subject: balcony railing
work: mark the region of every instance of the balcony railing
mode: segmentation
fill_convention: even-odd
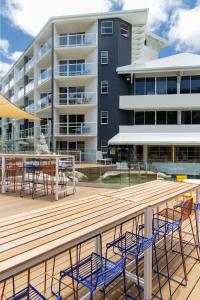
[[[25,68],[25,70],[26,72],[30,70],[33,66],[34,64],[34,59],[32,58],[26,63]]]
[[[14,78],[12,78],[9,82],[9,87],[11,88],[14,84]]]
[[[7,83],[4,88],[4,92],[6,93],[7,92],[9,88],[9,84]]]
[[[24,75],[24,68],[22,68],[22,69],[18,71],[17,78],[18,80],[22,78]]]
[[[15,96],[16,95],[13,95],[9,97],[9,100],[12,102],[14,102]]]
[[[34,80],[32,80],[32,81],[28,83],[25,87],[25,93],[27,93],[34,89]]]
[[[58,105],[81,105],[96,104],[96,93],[92,92],[79,92],[77,93],[59,93],[55,95],[55,104]]]
[[[51,71],[52,73],[51,68],[50,66],[49,68],[44,71],[43,72],[39,74],[38,83],[38,85],[47,80],[51,77]]]
[[[51,106],[52,100],[52,96],[50,95],[48,95],[42,98],[38,101],[38,105],[37,109],[38,111],[48,107]]]
[[[49,48],[50,50],[52,46],[52,42],[51,39],[49,39],[46,44],[43,45],[38,52],[38,60],[43,56],[49,51]]]
[[[24,88],[23,88],[19,90],[18,93],[18,99],[24,96]]]
[[[90,136],[96,135],[96,123],[89,122],[85,123],[87,122],[72,123],[56,123],[55,131],[56,135],[70,135],[75,136],[77,135]]]
[[[19,130],[16,132],[17,138],[22,139],[27,138],[34,137],[34,127],[30,127],[32,128],[22,129],[24,130]]]
[[[96,73],[96,64],[94,63],[79,63],[75,64],[61,64],[56,66],[56,70],[55,75],[58,76],[76,76],[91,75],[95,75]]]
[[[34,103],[31,104],[25,107],[25,111],[27,111],[29,113],[34,114],[35,112],[35,107]]]
[[[61,35],[56,37],[56,47],[80,47],[85,46],[96,45],[96,35],[95,33],[81,34],[80,34],[76,33],[78,34],[73,34]]]

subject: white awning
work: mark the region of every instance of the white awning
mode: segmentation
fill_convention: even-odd
[[[119,133],[109,140],[108,144],[111,145],[199,145],[200,147],[200,132],[185,132],[181,133]]]

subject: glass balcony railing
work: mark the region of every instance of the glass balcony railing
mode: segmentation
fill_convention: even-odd
[[[34,114],[35,112],[35,107],[34,103],[31,104],[25,107],[25,111],[29,113]]]
[[[21,130],[17,130],[16,135],[18,139],[22,139],[27,138],[34,137],[34,127],[30,127],[32,128],[29,128]]]
[[[14,84],[14,78],[12,78],[9,82],[9,87],[11,88]]]
[[[7,83],[4,88],[4,92],[6,93],[7,92],[9,88],[9,84]]]
[[[96,35],[95,33],[81,34],[80,34],[76,33],[78,34],[73,34],[61,35],[57,36],[56,39],[55,43],[56,47],[80,47],[85,46],[96,45]]]
[[[96,104],[96,93],[92,92],[78,92],[76,93],[59,93],[55,95],[55,104],[58,105],[83,105]]]
[[[26,94],[32,90],[34,89],[34,80],[32,80],[32,81],[28,83],[25,87],[25,92]]]
[[[94,63],[79,63],[75,64],[61,64],[56,66],[56,70],[55,75],[58,76],[76,76],[91,75],[95,75],[96,73],[96,64]]]
[[[24,96],[24,88],[23,88],[19,90],[18,93],[18,99]]]
[[[52,73],[51,68],[50,66],[49,68],[45,70],[39,74],[38,83],[38,85],[47,80],[51,77],[51,71]]]
[[[48,43],[46,43],[42,46],[38,52],[38,60],[48,52],[50,48],[51,50],[52,46],[52,42],[50,38],[47,42]]]
[[[98,124],[91,122],[84,122],[74,123],[70,122],[72,123],[56,123],[55,126],[55,131],[56,135],[70,135],[74,136],[76,135],[91,136],[96,135],[96,125]]]
[[[52,100],[52,96],[50,95],[48,95],[42,98],[38,101],[38,105],[37,109],[38,111],[51,106]]]
[[[17,78],[18,80],[22,78],[24,75],[24,68],[22,68],[22,69],[18,71]]]
[[[13,95],[9,97],[9,100],[12,102],[14,102],[15,96],[16,95]]]
[[[25,72],[27,72],[33,67],[34,63],[34,59],[33,58],[31,59],[26,63],[25,68]]]

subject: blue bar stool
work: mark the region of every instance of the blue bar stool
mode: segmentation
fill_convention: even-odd
[[[6,299],[9,300],[17,300],[21,299],[26,300],[24,299],[31,300],[37,300],[41,299],[43,300],[47,300],[47,298],[45,297],[37,290],[30,284],[29,285],[20,291],[16,293],[15,293],[10,297]],[[61,300],[61,297],[60,299],[57,300]]]
[[[42,189],[41,189],[46,195],[46,184],[45,179],[44,172],[42,172],[42,166],[39,165],[39,164],[32,162],[30,163],[26,163],[23,165],[23,169],[21,185],[20,196],[22,197],[24,196],[26,191],[28,190],[28,195],[29,194],[31,194],[33,199],[34,199],[37,191],[37,185],[42,185]],[[42,175],[42,182],[39,182],[39,177],[41,173]],[[26,187],[28,184],[28,189]]]
[[[137,281],[138,295],[135,297],[131,297],[133,296],[127,294],[127,296],[133,299],[141,299],[141,290],[139,272],[139,262],[142,257],[143,257],[144,251],[151,247],[153,247],[153,248],[155,255],[156,265],[158,269],[158,263],[156,250],[155,246],[156,234],[155,234],[150,237],[145,237],[139,233],[144,229],[144,225],[143,225],[139,227],[138,233],[126,232],[119,237],[106,245],[106,254],[109,248],[113,248],[113,253],[114,252],[114,248],[118,249],[121,253],[123,255],[128,256],[126,255],[130,255],[135,258],[136,272]],[[158,270],[157,270],[159,286],[160,295],[162,300],[160,277]]]
[[[62,279],[67,276],[71,278],[77,282],[77,292],[76,297],[78,300],[78,284],[81,284],[90,290],[90,300],[92,300],[94,292],[98,289],[98,290],[103,291],[104,297],[105,300],[105,290],[114,280],[123,275],[124,281],[124,291],[126,297],[126,288],[125,269],[126,257],[122,257],[120,261],[116,263],[96,253],[92,252],[91,254],[77,263],[71,267],[67,269],[60,272],[59,286],[59,297],[61,293],[61,289]],[[53,295],[57,295],[57,294],[52,291]]]

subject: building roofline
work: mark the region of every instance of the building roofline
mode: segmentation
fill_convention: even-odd
[[[126,15],[130,15],[134,13],[146,13],[146,17],[145,18],[147,23],[147,19],[149,10],[150,9],[146,8],[143,9],[128,10],[122,11],[103,12],[97,13],[82,14],[72,15],[54,16],[49,18],[48,20],[42,28],[38,33],[33,39],[29,45],[28,45],[20,56],[6,73],[0,80],[0,82],[3,82],[6,77],[12,70],[20,60],[33,44],[45,30],[46,28],[54,22],[60,20],[67,21],[71,21],[79,19],[79,20],[84,19],[82,20],[90,18],[95,20],[96,19],[100,19],[112,17],[118,17]]]

